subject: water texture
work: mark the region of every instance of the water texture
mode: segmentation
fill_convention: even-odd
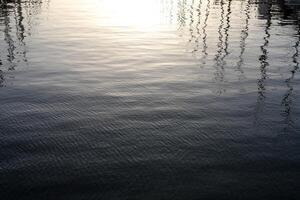
[[[152,199],[162,200],[199,199],[269,199],[292,200],[300,199],[300,81],[299,72],[300,20],[298,1],[225,0],[23,0],[6,1],[1,4],[0,13],[0,200],[45,200]]]

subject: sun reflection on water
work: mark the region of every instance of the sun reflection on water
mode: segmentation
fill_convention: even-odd
[[[126,0],[128,1],[120,0],[102,0],[98,1],[97,8],[99,10],[99,14],[104,15],[106,19],[105,23],[111,26],[126,26],[134,28],[142,28],[148,30],[162,23],[162,16],[161,1],[157,0]]]

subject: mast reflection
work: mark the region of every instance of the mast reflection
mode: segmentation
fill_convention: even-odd
[[[17,0],[13,1],[3,1],[0,5],[0,27],[3,32],[3,40],[6,46],[1,50],[6,51],[6,55],[0,61],[0,66],[1,70],[0,75],[0,85],[3,86],[6,81],[6,75],[8,71],[13,71],[19,65],[27,63],[26,46],[25,40],[26,36],[30,35],[31,26],[33,17],[41,11],[42,0],[30,1],[26,1]],[[46,2],[49,3],[49,1]]]
[[[194,20],[194,1],[196,0],[192,0],[189,11],[190,18],[189,16],[190,19],[188,20],[190,21],[189,26],[190,37],[189,42],[190,43],[193,41],[196,36],[194,34],[194,26],[193,28]]]
[[[200,0],[198,4],[197,11],[197,20],[195,30],[196,28],[196,33],[195,46],[192,52],[194,53],[198,51],[199,50],[199,46],[201,34],[200,30],[201,31],[200,27],[201,25],[202,11],[201,13],[202,4],[202,0]]]
[[[240,53],[238,57],[238,61],[236,64],[236,70],[240,73],[239,77],[239,81],[240,80],[245,78],[244,71],[242,68],[242,67],[244,63],[244,55],[246,47],[246,40],[248,37],[249,33],[249,29],[250,11],[250,0],[248,0],[246,3],[245,9],[244,11],[246,18],[244,23],[245,25],[242,30],[241,32],[240,45]]]
[[[286,125],[287,126],[283,129],[286,131],[293,127],[294,123],[294,122],[292,118],[292,112],[293,96],[294,88],[293,81],[296,73],[299,69],[299,63],[298,59],[299,55],[300,34],[300,30],[299,21],[298,23],[298,30],[297,32],[298,38],[294,45],[293,44],[294,52],[294,53],[292,57],[293,67],[291,71],[290,70],[290,75],[285,81],[287,89],[287,90],[283,97],[281,104],[284,108],[282,115],[284,118],[284,122]]]
[[[270,30],[272,22],[272,13],[271,15],[272,7],[272,2],[267,2],[269,3],[264,3],[259,5],[259,11],[262,15],[262,17],[266,18],[266,23],[264,31],[265,34],[263,38],[264,43],[260,46],[260,49],[262,53],[259,57],[259,61],[260,65],[259,67],[260,73],[260,77],[257,82],[258,92],[255,115],[255,125],[259,125],[258,124],[260,120],[259,117],[263,109],[266,96],[265,97],[266,89],[265,82],[268,77],[267,71],[268,65],[269,67],[268,56],[268,49],[270,37],[271,37]]]
[[[228,0],[227,8],[226,21],[226,25],[224,33],[225,34],[225,38],[224,45],[225,45],[224,50],[224,54],[222,58],[222,62],[224,61],[225,57],[229,55],[228,49],[229,45],[229,31],[231,26],[230,24],[231,12],[232,14],[231,8],[232,0]]]
[[[225,13],[224,4],[225,6],[224,0],[222,0],[218,3],[220,3],[221,14],[220,15],[220,23],[218,27],[218,41],[217,48],[214,60],[215,60],[214,68],[215,68],[214,76],[217,86],[216,94],[219,95],[220,95],[225,92],[224,83],[224,66],[222,54],[225,47],[224,42],[224,38],[223,29],[224,25]]]
[[[208,50],[207,37],[208,37],[207,32],[208,21],[210,14],[210,0],[207,0],[207,3],[205,13],[204,24],[202,30],[203,38],[202,36],[202,41],[203,45],[202,50],[203,55],[201,59],[202,61],[202,66],[205,66],[207,57],[208,55],[208,53],[207,48]]]

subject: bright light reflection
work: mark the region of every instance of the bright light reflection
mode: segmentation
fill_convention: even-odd
[[[162,20],[161,6],[159,0],[125,0],[99,0],[98,7],[100,13],[99,14],[105,17],[105,23],[111,26],[130,26],[136,28],[150,28],[156,25],[161,24]]]

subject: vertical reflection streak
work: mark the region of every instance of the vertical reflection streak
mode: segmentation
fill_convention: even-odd
[[[186,0],[179,0],[178,2],[178,6],[179,10],[177,17],[178,15],[177,19],[178,17],[179,28],[177,29],[181,30],[184,27],[186,26],[186,2],[187,4]]]
[[[231,10],[231,6],[232,0],[228,0],[228,5],[226,17],[226,25],[224,33],[225,35],[225,43],[224,41],[225,46],[224,51],[225,53],[223,57],[222,56],[222,61],[224,61],[225,57],[230,54],[229,53],[228,50],[229,44],[228,39],[229,41],[229,31],[231,26],[230,23],[230,19],[232,11]]]
[[[264,43],[260,48],[262,52],[262,55],[259,57],[260,65],[261,78],[258,81],[258,87],[259,99],[262,100],[265,98],[265,81],[267,78],[267,67],[269,66],[268,57],[268,48],[270,36],[271,36],[269,30],[270,32],[271,22],[271,6],[270,4],[269,12],[268,16],[265,30]]]
[[[0,60],[0,87],[3,87],[5,79],[4,78],[4,73],[1,67],[2,67],[3,64],[1,58]]]
[[[222,60],[222,56],[221,58],[224,48],[224,36],[222,32],[223,32],[224,22],[224,16],[225,12],[224,5],[224,1],[222,0],[220,1],[221,11],[221,15],[220,24],[218,27],[218,37],[217,52],[214,59],[215,61],[215,66],[214,64],[215,71],[214,75],[215,75],[214,79],[215,79],[218,89],[217,90],[217,95],[221,95],[224,92],[223,85],[222,85],[224,81],[224,70]]]
[[[283,130],[288,131],[289,128],[293,126],[294,123],[291,116],[292,106],[292,97],[294,89],[293,84],[293,82],[292,84],[295,75],[299,68],[299,63],[298,59],[299,55],[300,33],[300,27],[298,23],[298,30],[297,32],[298,38],[295,44],[294,46],[293,44],[294,52],[295,52],[292,57],[293,67],[293,69],[289,72],[291,73],[290,77],[285,80],[286,85],[287,87],[287,91],[284,95],[282,100],[281,105],[284,106],[284,109],[282,114],[285,119],[284,118],[284,122],[286,126]]]
[[[223,0],[220,1],[221,10],[221,14],[220,25],[218,27],[218,35],[219,35],[218,37],[217,52],[215,56],[215,60],[217,63],[217,65],[222,54],[223,48],[223,34],[222,32],[224,24],[224,16],[225,12],[223,4],[224,6],[224,4]]]
[[[2,52],[0,52],[1,53],[0,56],[0,87],[3,87],[4,83],[4,76],[2,66],[3,68],[2,54],[1,56]],[[1,27],[5,25],[1,23],[4,21],[2,20],[3,16],[3,5],[1,5],[0,3],[0,25]],[[1,3],[3,4],[3,2]]]
[[[15,70],[16,66],[23,64],[27,64],[26,51],[25,34],[28,34],[28,26],[31,26],[31,19],[37,14],[41,11],[43,0],[29,1],[16,0],[14,1],[3,1],[0,7],[1,17],[0,15],[1,28],[3,33],[4,43],[6,44],[3,50],[7,52],[5,60],[8,63],[3,64],[4,59],[0,60],[0,66],[6,66],[5,69],[0,69],[0,86],[3,87],[5,82],[7,81],[6,72]],[[25,25],[25,19],[27,23]],[[13,76],[9,77],[12,78]],[[27,27],[24,26],[27,25]]]
[[[260,67],[259,66],[260,72],[260,80],[259,78],[257,82],[258,90],[258,95],[256,108],[255,115],[255,125],[257,125],[259,121],[259,115],[262,111],[265,99],[265,93],[266,91],[265,82],[268,77],[267,72],[267,67],[269,66],[268,57],[268,47],[271,34],[270,35],[270,30],[272,23],[272,16],[271,12],[272,6],[272,2],[269,2],[266,4],[267,8],[266,18],[267,16],[265,29],[264,31],[265,35],[263,39],[264,41],[263,45],[259,46],[262,53],[259,57]]]
[[[174,8],[174,4],[173,0],[171,0],[170,3],[170,15],[169,13],[170,17],[170,24],[174,23],[173,22],[173,16],[174,18],[173,13],[173,8],[174,10],[173,6]]]
[[[23,16],[22,9],[21,0],[19,0],[15,2],[15,5],[16,11],[14,12],[16,21],[16,27],[18,39],[22,42],[24,41],[25,35],[25,29],[23,23],[24,18]]]
[[[249,34],[249,29],[250,11],[250,0],[248,0],[246,6],[246,7],[244,11],[246,17],[245,21],[245,25],[241,32],[240,47],[240,53],[238,59],[239,59],[236,65],[236,69],[240,74],[240,81],[243,77],[244,79],[244,71],[242,68],[242,67],[244,63],[244,56],[246,45],[246,39],[248,38]]]
[[[21,47],[24,49],[21,53],[23,58],[24,63],[25,62],[27,61],[26,56],[26,45],[24,41],[25,35],[25,28],[23,24],[24,19],[23,15],[22,6],[21,0],[19,0],[15,2],[15,6],[17,11],[14,12],[15,16],[17,36],[19,42]]]
[[[207,39],[207,30],[206,30],[208,25],[208,21],[210,13],[210,0],[207,0],[207,3],[205,13],[205,17],[202,29],[203,37],[202,39],[203,47],[202,51],[203,55],[201,59],[202,61],[202,66],[205,66],[207,57],[208,55],[207,48],[208,50]]]
[[[13,62],[15,58],[15,51],[16,47],[15,46],[14,41],[11,35],[12,30],[10,17],[9,15],[9,11],[7,7],[3,9],[4,19],[4,39],[7,45],[7,60],[10,64],[9,70],[10,69],[14,69],[15,67]]]
[[[190,20],[189,27],[190,37],[189,42],[191,43],[194,39],[195,38],[193,25],[194,23],[194,0],[192,0],[191,5],[189,10],[191,11],[189,11],[190,15]]]
[[[202,0],[200,0],[198,5],[197,12],[197,16],[196,31],[197,36],[196,37],[195,42],[195,46],[193,52],[194,53],[199,50],[199,40],[201,36],[200,28],[201,22],[202,12],[201,14]]]

